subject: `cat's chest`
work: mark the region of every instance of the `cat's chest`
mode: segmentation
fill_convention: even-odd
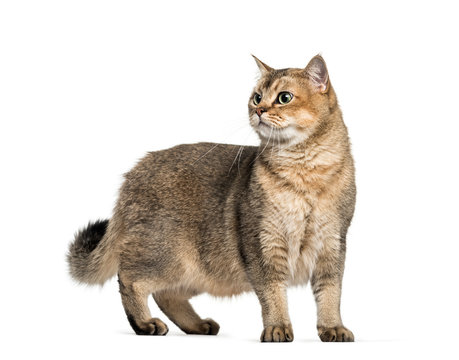
[[[304,235],[309,218],[313,210],[313,203],[306,198],[288,190],[279,190],[271,193],[268,199],[268,205],[270,215],[270,219],[284,236],[291,238],[299,239],[304,236]]]
[[[321,218],[318,217],[317,210],[318,204],[317,199],[312,199],[290,191],[278,191],[271,194],[269,201],[271,209],[269,221],[272,237],[270,241],[284,247],[284,254],[286,258],[289,281],[292,284],[302,284],[307,282],[314,268],[319,253],[323,247],[323,243],[324,239],[323,232],[324,225]]]

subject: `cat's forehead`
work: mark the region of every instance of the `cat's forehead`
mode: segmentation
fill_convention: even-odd
[[[275,92],[282,89],[285,90],[286,88],[300,86],[302,82],[304,77],[302,69],[297,69],[290,68],[286,69],[275,70],[267,74],[261,78],[257,84],[257,90],[264,91]]]

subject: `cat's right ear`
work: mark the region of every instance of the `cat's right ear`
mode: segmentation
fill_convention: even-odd
[[[255,60],[256,63],[262,75],[264,75],[274,70],[270,67],[258,59],[256,56],[252,55]]]

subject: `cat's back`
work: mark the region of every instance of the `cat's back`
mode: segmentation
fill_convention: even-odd
[[[138,204],[143,203],[149,207],[153,204],[162,204],[169,207],[201,204],[216,204],[223,200],[231,185],[237,178],[245,177],[250,169],[249,165],[256,156],[257,147],[212,143],[197,143],[195,144],[183,144],[167,149],[147,153],[136,165],[132,170],[125,174],[125,181],[120,192],[120,201],[128,205],[134,202]]]
[[[230,177],[234,170],[241,166],[247,157],[251,157],[256,153],[257,147],[203,142],[192,144],[182,144],[166,149],[147,153],[136,165],[132,170],[125,174],[125,178],[129,180],[158,178],[164,176],[168,176],[162,180],[167,183],[174,179],[189,175],[194,175],[203,178],[222,177]]]

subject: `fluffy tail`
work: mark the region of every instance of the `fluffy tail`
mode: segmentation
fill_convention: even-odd
[[[99,220],[93,223],[89,223],[87,227],[77,232],[74,241],[70,244],[67,259],[69,265],[70,275],[78,282],[94,285],[95,284],[102,284],[117,273],[118,267],[118,261],[115,249],[115,241],[118,235],[113,222],[108,220]]]

